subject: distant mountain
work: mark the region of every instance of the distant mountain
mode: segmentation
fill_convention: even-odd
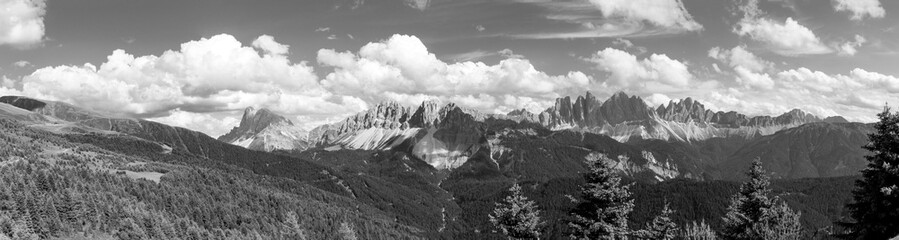
[[[753,159],[758,158],[763,162],[765,168],[776,178],[790,179],[847,176],[858,175],[860,170],[865,168],[867,161],[862,157],[871,153],[861,147],[868,143],[868,134],[874,131],[872,124],[854,123],[829,123],[821,122],[807,124],[794,128],[783,130],[771,135],[758,138],[746,143],[743,147],[736,151],[724,162],[719,167],[725,171],[733,174],[724,174],[722,179],[735,180],[741,180],[738,173],[745,170]]]
[[[308,133],[294,123],[282,116],[276,114],[267,109],[257,109],[250,107],[245,110],[241,121],[239,125],[226,134],[219,137],[218,140],[250,149],[266,151],[281,150],[289,150],[298,149],[303,150],[309,147],[308,141],[306,140]]]
[[[620,92],[605,101],[599,101],[589,92],[584,96],[580,96],[572,103],[570,97],[559,98],[554,105],[539,115],[539,122],[545,126],[555,130],[570,129],[604,134],[623,142],[633,139],[655,139],[686,142],[721,137],[737,137],[750,138],[772,134],[776,131],[822,120],[815,116],[796,109],[776,117],[764,116],[751,117],[735,112],[712,111],[705,109],[704,105],[690,98],[678,102],[672,101],[667,104],[654,109],[648,106],[641,98]]]

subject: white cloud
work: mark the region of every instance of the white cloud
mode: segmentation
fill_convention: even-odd
[[[648,83],[660,83],[674,87],[686,87],[694,77],[688,70],[688,67],[682,62],[672,59],[665,55],[653,54],[650,57],[638,60],[636,56],[621,50],[611,48],[607,48],[593,55],[588,61],[596,64],[596,68],[610,74],[609,78],[614,85],[625,87],[631,86],[635,84],[640,85],[644,85]]]
[[[834,51],[828,47],[809,29],[791,18],[787,18],[783,23],[770,19],[762,18],[756,19],[743,19],[734,30],[739,36],[748,36],[754,40],[758,41],[767,45],[771,51],[783,55],[788,56],[830,53]]]
[[[6,91],[11,91],[14,89],[16,89],[16,85],[14,80],[8,78],[7,76],[3,75],[4,76],[0,77],[0,88],[5,88],[8,90]],[[4,95],[8,95],[10,94],[6,94]],[[4,96],[2,95],[0,95],[0,96]]]
[[[10,45],[19,48],[27,48],[40,43],[44,37],[45,33],[44,16],[46,12],[46,4],[44,0],[0,0],[0,45]]]
[[[743,46],[737,46],[732,49],[720,49],[719,47],[715,47],[709,50],[708,56],[734,67],[740,66],[748,70],[758,72],[773,68],[774,64],[770,62],[760,58],[748,50]]]
[[[320,27],[316,29],[315,32],[326,32],[330,31],[330,27]]]
[[[174,109],[197,113],[236,110],[251,106],[263,106],[287,114],[331,115],[358,111],[366,106],[355,99],[334,95],[322,88],[312,68],[304,63],[292,63],[284,56],[276,53],[286,52],[287,46],[279,44],[269,37],[261,37],[253,44],[263,50],[264,54],[249,46],[244,46],[232,36],[223,34],[181,44],[180,50],[169,50],[157,56],[153,55],[135,57],[122,50],[115,50],[102,65],[62,66],[40,68],[23,79],[22,91],[30,96],[52,100],[59,100],[104,111],[120,112],[136,116],[159,117],[170,115]]]
[[[868,41],[863,37],[860,35],[855,35],[855,40],[853,41],[848,41],[838,46],[838,50],[839,50],[838,54],[842,56],[852,56],[856,54],[857,52],[857,48],[863,46],[861,45]]]
[[[163,117],[146,119],[149,120],[173,126],[181,127],[203,132],[210,136],[215,137],[221,136],[228,132],[230,128],[238,125],[240,120],[234,117],[226,116],[228,117],[218,118],[206,113],[198,113],[182,111],[179,109],[174,109],[170,115]]]
[[[895,77],[896,76],[887,75],[875,72],[871,72],[858,68],[854,68],[850,73],[850,77],[858,81],[863,84],[868,84],[873,87],[877,88],[881,88],[890,92],[891,93],[899,93],[899,78]]]
[[[27,67],[31,65],[31,63],[27,61],[23,60],[19,61],[18,61],[14,63],[13,62],[13,66],[15,66],[21,68]]]
[[[482,25],[478,25],[474,28],[479,32],[482,32],[486,30],[486,28]]]
[[[774,86],[774,82],[772,78],[766,73],[760,73],[754,72],[742,66],[735,66],[734,70],[737,76],[737,82],[742,84],[748,87],[754,87],[762,89],[772,89]]]
[[[268,35],[261,35],[256,39],[252,42],[252,46],[259,49],[263,50],[270,54],[279,55],[283,55],[287,54],[289,50],[289,46],[281,44],[275,41],[273,37]]]
[[[841,77],[833,77],[825,73],[818,71],[813,71],[807,68],[800,68],[796,69],[786,70],[777,74],[778,78],[785,87],[792,89],[809,89],[822,92],[832,92],[836,89],[844,89],[848,87],[857,87],[855,83],[850,82],[849,79]]]
[[[833,0],[834,7],[837,11],[841,11],[852,12],[850,19],[859,21],[866,17],[875,18],[883,18],[886,13],[879,0]]]
[[[879,102],[860,96],[857,94],[849,94],[846,98],[838,100],[837,103],[845,105],[858,107],[862,108],[873,109],[881,109],[885,106],[883,102]]]
[[[339,52],[325,48],[318,52],[318,61],[321,65],[335,69],[321,81],[324,86],[338,95],[356,96],[369,102],[388,100],[411,103],[425,98],[456,99],[464,102],[458,104],[493,112],[494,109],[517,109],[539,101],[541,105],[548,106],[554,98],[575,93],[581,93],[590,83],[590,79],[582,72],[571,72],[565,75],[553,76],[537,70],[528,60],[512,58],[503,60],[495,65],[488,65],[482,62],[469,62],[447,63],[437,59],[416,36],[395,35],[385,41],[366,44],[357,53]]]
[[[689,31],[697,31],[703,28],[700,24],[693,20],[692,16],[688,13],[681,0],[590,0],[590,2],[600,10],[605,18],[622,18],[631,21],[645,21],[657,26],[668,28],[677,28]]]
[[[565,28],[554,31],[519,33],[505,35],[513,38],[528,39],[565,39],[588,38],[627,37],[640,37],[660,35],[679,34],[686,32],[702,31],[703,26],[695,21],[684,6],[682,0],[600,0],[578,1],[528,0],[512,0],[521,3],[535,5],[543,8],[547,11],[546,18],[550,20],[565,22],[575,24],[569,28]]]
[[[644,100],[649,106],[654,107],[665,104],[669,103],[672,99],[671,98],[664,94],[656,93],[654,93],[650,95],[642,99],[644,99]]]

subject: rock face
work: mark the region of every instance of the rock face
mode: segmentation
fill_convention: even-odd
[[[739,137],[750,138],[772,134],[776,131],[809,123],[822,121],[820,118],[797,109],[775,117],[765,116],[750,117],[736,112],[713,111],[705,109],[704,105],[690,98],[660,106],[654,109],[646,105],[642,99],[619,92],[604,102],[600,102],[589,92],[584,96],[580,96],[572,103],[569,97],[557,99],[556,104],[539,115],[539,122],[543,125],[555,130],[566,129],[580,130],[608,135],[620,141],[625,142],[633,138],[687,141],[703,140],[716,137]]]
[[[473,110],[464,109],[453,104],[443,104],[438,101],[426,101],[416,108],[408,108],[394,102],[386,102],[336,123],[317,127],[310,132],[309,139],[317,145],[336,149],[336,147],[351,149],[375,150],[399,148],[412,154],[438,169],[451,169],[462,165],[481,145],[482,128],[478,127],[486,116]]]
[[[304,150],[310,147],[306,138],[308,133],[284,117],[276,114],[267,109],[257,109],[250,107],[245,110],[240,124],[228,133],[219,137],[218,140],[247,148],[249,149],[267,151],[280,150]]]

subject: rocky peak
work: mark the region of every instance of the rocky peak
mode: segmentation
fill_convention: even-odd
[[[373,128],[392,129],[405,129],[409,127],[407,123],[411,116],[411,109],[393,101],[389,101],[380,103],[365,111],[356,114],[347,118],[342,121],[335,124],[332,129],[337,130],[336,134],[340,134],[357,131],[363,129]]]
[[[623,92],[618,92],[601,105],[600,112],[606,123],[613,124],[617,124],[629,121],[649,120],[654,114],[646,103],[639,96],[629,96]]]
[[[425,101],[416,109],[411,118],[409,122],[409,125],[419,127],[426,126],[430,126],[434,125],[438,121],[439,113],[443,107],[438,99],[431,99]]]
[[[244,111],[241,121],[237,127],[235,127],[228,133],[219,137],[218,140],[226,142],[232,142],[239,139],[249,137],[257,134],[261,132],[265,129],[274,124],[281,124],[293,126],[293,124],[290,120],[267,109],[263,108],[259,109],[252,107],[247,107]]]
[[[674,100],[670,101],[666,106],[660,106],[656,111],[657,116],[664,120],[680,122],[687,122],[691,121],[698,122],[710,122],[714,112],[707,110],[703,104],[688,97],[688,98],[675,102]]]

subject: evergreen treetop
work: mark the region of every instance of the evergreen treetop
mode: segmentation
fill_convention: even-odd
[[[857,181],[853,202],[847,205],[850,215],[854,222],[838,224],[845,226],[847,231],[841,236],[846,239],[888,239],[899,234],[899,112],[891,113],[890,108],[885,107],[883,112],[878,114],[879,122],[874,124],[874,132],[869,134],[869,143],[862,147],[872,153],[865,158],[869,161],[867,168],[861,171],[863,178]]]

